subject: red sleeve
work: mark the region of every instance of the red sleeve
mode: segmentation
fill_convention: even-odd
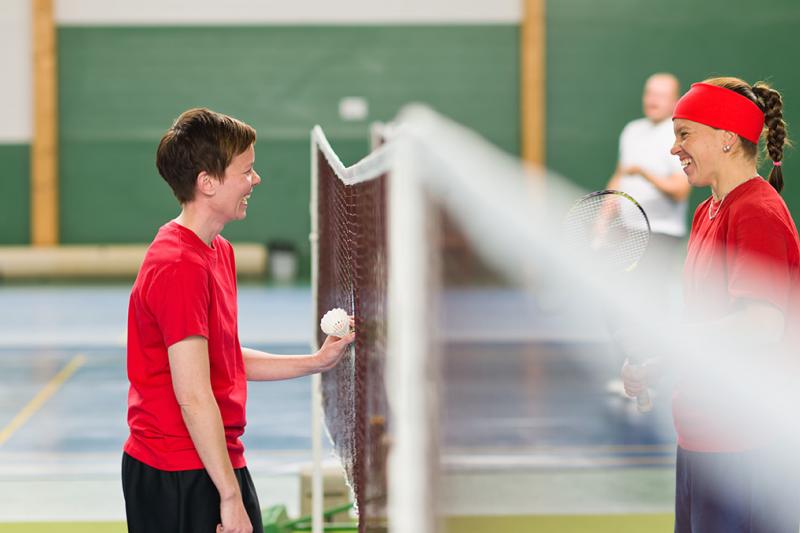
[[[186,261],[180,261],[169,266],[155,279],[147,295],[147,303],[162,333],[164,344],[168,347],[190,336],[200,336],[208,338],[209,333],[208,320],[210,298],[209,273],[202,266]]]
[[[789,237],[785,225],[779,220],[773,217],[760,217],[754,219],[744,220],[736,224],[730,237],[730,243],[728,289],[733,298],[756,300],[770,303],[785,313],[788,309],[792,274],[789,255]]]

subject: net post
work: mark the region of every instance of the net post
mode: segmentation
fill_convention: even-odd
[[[431,293],[431,282],[434,276],[431,264],[435,243],[431,236],[435,220],[419,168],[419,154],[411,140],[401,139],[397,141],[392,173],[389,182],[389,232],[388,341],[386,379],[388,397],[393,414],[394,436],[388,460],[388,523],[390,532],[434,533],[436,521],[436,490],[433,484],[438,463],[434,446],[434,432],[438,422],[437,389],[431,381],[436,379],[438,363],[429,327],[436,319]]]
[[[322,435],[321,427],[322,409],[322,400],[320,392],[320,373],[312,374],[311,385],[311,416],[312,432],[311,436],[312,440],[312,533],[323,533],[323,510],[324,503],[322,465],[322,447],[321,443]]]
[[[323,533],[323,502],[324,498],[323,489],[322,460],[322,414],[321,377],[319,373],[314,373],[311,378],[311,424],[312,468],[312,533]],[[310,134],[310,157],[311,165],[310,208],[311,232],[309,236],[311,253],[311,263],[312,310],[310,336],[310,344],[314,353],[319,349],[317,338],[318,297],[317,290],[317,282],[319,274],[318,237],[319,226],[318,215],[318,147],[315,133],[316,127]]]

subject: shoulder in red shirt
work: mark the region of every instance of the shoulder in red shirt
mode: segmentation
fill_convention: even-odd
[[[798,270],[800,266],[800,244],[796,227],[782,198],[764,179],[757,178],[748,181],[731,191],[719,206],[712,209],[710,198],[701,204],[695,212],[684,271],[684,284],[687,310],[691,321],[701,321],[717,319],[732,312],[740,299],[751,299],[770,303],[788,315],[795,311],[791,295],[798,282]]]

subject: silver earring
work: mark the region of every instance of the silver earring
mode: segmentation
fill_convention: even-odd
[[[730,150],[730,146],[725,145],[724,147],[723,145],[723,151],[725,152],[729,152]]]

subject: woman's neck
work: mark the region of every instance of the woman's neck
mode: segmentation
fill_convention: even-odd
[[[733,189],[752,178],[758,175],[755,162],[731,161],[732,164],[726,165],[719,171],[717,179],[711,183],[712,195],[715,201],[722,201]]]
[[[184,204],[181,213],[175,220],[175,222],[194,232],[207,246],[211,247],[211,243],[221,232],[225,225],[216,221],[212,217],[208,216],[202,212],[203,210],[198,207],[191,204]]]

